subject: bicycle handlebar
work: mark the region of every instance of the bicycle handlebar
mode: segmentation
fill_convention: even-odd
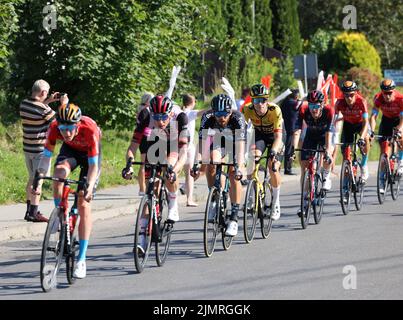
[[[326,153],[326,150],[312,149],[294,149],[294,151],[298,151],[302,152],[300,151],[315,152]]]
[[[35,190],[37,189],[39,180],[50,180],[58,182],[71,184],[84,185],[86,184],[86,181],[80,181],[71,179],[63,178],[59,178],[47,176],[39,177],[41,176],[37,176],[34,178],[33,185],[33,190]]]

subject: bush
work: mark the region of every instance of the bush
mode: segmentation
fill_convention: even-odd
[[[373,73],[370,70],[362,68],[354,67],[348,70],[345,76],[345,78],[356,82],[362,95],[366,98],[368,102],[372,100],[374,96],[379,90],[379,84],[381,80],[379,76]]]
[[[243,87],[249,87],[255,84],[260,82],[262,77],[269,75],[271,75],[271,85],[272,87],[274,77],[278,69],[279,69],[277,65],[277,60],[273,59],[274,60],[268,60],[261,55],[257,54],[252,56],[247,59],[243,74]],[[241,92],[241,88],[239,88],[238,92]]]
[[[345,71],[353,67],[364,68],[369,70],[374,74],[381,77],[381,62],[379,54],[376,50],[367,40],[364,34],[358,33],[351,33],[343,32],[336,36],[334,39],[332,47],[333,51],[332,54],[334,57],[334,67],[338,70],[343,70]]]

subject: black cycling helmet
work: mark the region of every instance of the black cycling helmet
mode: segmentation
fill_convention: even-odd
[[[80,108],[77,105],[70,103],[62,105],[58,108],[57,120],[60,123],[68,124],[72,124],[76,123],[80,121],[82,116]]]
[[[396,88],[396,84],[395,84],[394,80],[390,79],[385,79],[381,82],[380,87],[380,89],[383,91],[390,91],[395,89]]]
[[[346,81],[344,81],[341,88],[342,92],[354,92],[358,90],[358,87],[356,83],[352,81],[348,80]]]
[[[161,94],[154,96],[150,101],[150,108],[153,114],[162,114],[169,113],[171,112],[173,108],[173,104],[171,100],[167,97]]]
[[[260,97],[267,98],[269,97],[269,89],[264,85],[260,83],[258,84],[256,84],[251,87],[250,94],[251,97],[254,98]]]
[[[220,94],[212,98],[211,105],[211,107],[214,112],[220,112],[224,111],[229,113],[231,111],[232,107],[232,102],[231,98],[227,95],[223,94]]]
[[[309,92],[307,96],[307,101],[310,103],[320,103],[324,102],[325,98],[324,94],[319,90],[313,90]]]

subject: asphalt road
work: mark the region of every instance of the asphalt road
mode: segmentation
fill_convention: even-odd
[[[382,206],[377,203],[374,177],[369,180],[362,211],[353,211],[347,216],[343,216],[338,200],[337,179],[333,177],[333,191],[328,194],[324,217],[319,225],[314,225],[313,216],[307,230],[302,230],[296,212],[299,202],[299,191],[295,182],[288,182],[283,185],[281,197],[282,213],[280,220],[275,223],[268,239],[262,239],[258,228],[254,242],[246,244],[243,238],[242,224],[230,250],[222,250],[221,242],[217,242],[216,250],[211,258],[204,257],[202,232],[204,204],[196,208],[181,208],[181,221],[176,224],[168,259],[163,267],[158,267],[152,254],[144,271],[140,275],[135,272],[132,251],[132,236],[135,217],[130,215],[95,222],[87,256],[87,278],[78,281],[72,286],[67,285],[64,269],[60,272],[58,287],[47,293],[42,293],[39,280],[41,236],[30,240],[7,241],[1,244],[0,257],[0,299],[175,299],[219,300],[240,299],[268,300],[279,299],[403,299],[403,195],[396,201],[392,201],[390,195]]]

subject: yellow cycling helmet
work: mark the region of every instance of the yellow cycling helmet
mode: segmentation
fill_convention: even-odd
[[[60,124],[61,123],[71,124],[79,122],[81,119],[81,111],[79,107],[78,106],[71,103],[66,104],[60,106],[58,110],[57,120]]]
[[[251,87],[250,94],[251,98],[258,98],[260,97],[265,98],[269,98],[269,89],[264,85],[260,83],[258,84],[256,84]]]

